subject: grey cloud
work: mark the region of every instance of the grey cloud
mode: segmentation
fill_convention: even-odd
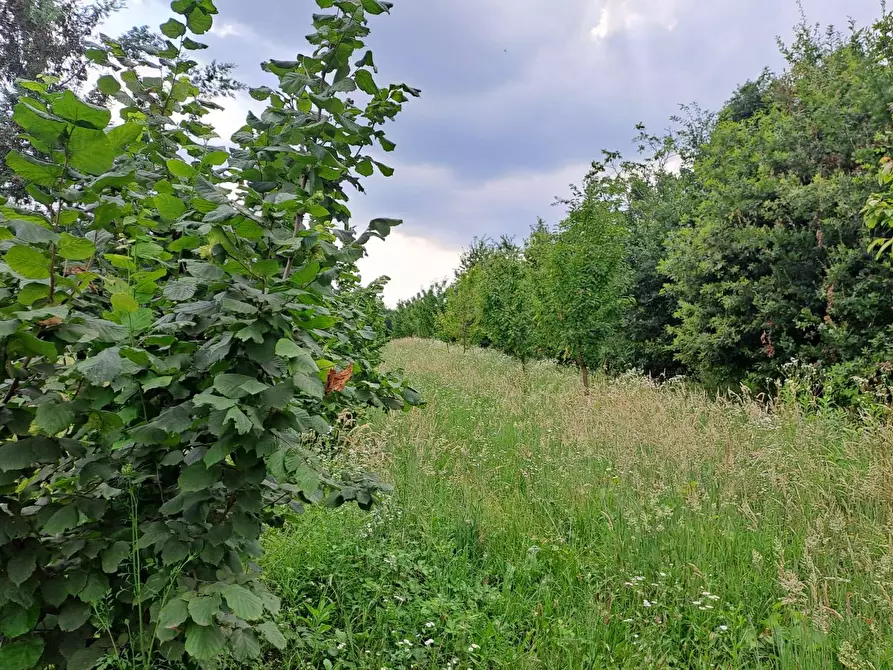
[[[777,35],[789,40],[800,13],[793,0],[462,0],[397,0],[391,16],[373,17],[371,43],[384,81],[404,81],[423,90],[423,99],[411,101],[389,133],[397,143],[398,173],[390,180],[371,181],[368,196],[357,200],[357,215],[395,215],[407,218],[407,233],[439,239],[450,244],[465,243],[474,234],[524,233],[539,215],[555,217],[551,199],[585,174],[586,164],[604,148],[628,150],[635,123],[642,121],[655,131],[664,128],[681,103],[696,101],[706,108],[717,108],[737,85],[758,75],[765,65],[779,71],[784,65],[775,43]],[[211,56],[240,63],[239,77],[254,85],[266,81],[258,62],[271,57],[289,57],[305,49],[310,15],[317,5],[310,0],[219,0],[219,24],[245,28],[223,37],[208,35]],[[878,0],[803,0],[808,20],[845,27],[850,15],[863,25],[880,14]],[[603,19],[607,8],[609,23],[600,40],[590,33]]]

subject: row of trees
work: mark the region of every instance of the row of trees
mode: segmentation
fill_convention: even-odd
[[[878,161],[888,151],[891,125],[889,91],[893,89],[893,18],[885,15],[873,26],[844,34],[800,24],[792,44],[781,48],[789,66],[783,74],[765,73],[737,89],[718,114],[686,106],[666,136],[652,136],[639,127],[639,155],[631,161],[612,154],[594,169],[570,203],[567,218],[553,231],[537,225],[523,245],[492,244],[474,247],[453,283],[400,305],[392,318],[394,335],[415,334],[496,346],[524,360],[533,355],[559,356],[588,367],[598,363],[614,369],[639,369],[656,376],[691,375],[710,387],[736,387],[740,382],[764,391],[781,378],[806,371],[812,382],[809,392],[846,403],[890,398],[893,368],[893,269],[869,247],[875,234],[865,223],[882,229],[893,211],[888,193],[872,196],[878,189]],[[879,172],[889,189],[891,169],[888,161]]]
[[[330,437],[337,417],[372,406],[403,410],[421,401],[399,376],[376,371],[384,324],[379,282],[362,289],[355,266],[370,237],[384,238],[399,220],[375,219],[361,235],[350,225],[349,192],[375,171],[393,173],[380,157],[395,147],[382,129],[418,90],[377,81],[373,54],[365,48],[369,17],[390,9],[383,0],[317,0],[309,53],[261,65],[277,85],[250,90],[266,106],[224,143],[206,119],[216,105],[193,79],[217,10],[212,0],[172,0],[173,17],[160,26],[158,42],[137,50],[108,37],[84,54],[101,73],[93,102],[76,94],[76,79],[66,82],[58,73],[16,82],[12,120],[18,131],[5,158],[10,199],[0,198],[0,359],[5,375],[0,384],[0,658],[2,670],[187,667],[249,664],[267,647],[283,648],[287,640],[273,621],[281,606],[259,577],[262,523],[305,504],[354,502],[368,509],[380,487],[368,475],[331,474],[322,467],[313,448]],[[47,9],[52,3],[19,2],[16,7]]]

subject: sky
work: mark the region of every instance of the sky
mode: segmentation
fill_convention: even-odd
[[[696,102],[704,109],[718,109],[738,85],[758,76],[764,67],[784,70],[776,39],[790,41],[801,14],[796,0],[395,0],[391,13],[369,18],[372,32],[367,41],[379,66],[378,82],[404,82],[423,91],[421,99],[412,99],[387,130],[398,149],[386,161],[397,170],[392,178],[372,177],[366,183],[366,194],[355,194],[350,203],[357,229],[378,215],[405,221],[385,242],[374,241],[359,266],[366,282],[387,274],[386,301],[391,306],[434,281],[452,276],[461,252],[475,237],[524,236],[540,217],[553,224],[562,218],[562,209],[552,204],[580,182],[603,148],[629,152],[638,121],[656,133],[668,127],[680,104]],[[309,49],[304,37],[310,30],[310,15],[318,10],[313,0],[215,0],[219,10],[212,33],[200,38],[211,46],[206,57],[237,63],[236,77],[250,86],[273,83],[258,65],[269,58],[289,59]],[[880,15],[880,0],[801,0],[808,22],[846,29],[850,19],[864,26]],[[113,16],[102,29],[113,36],[135,24],[156,27],[170,16],[169,4],[160,0],[129,0],[127,9]],[[212,119],[226,139],[259,104],[242,92]]]

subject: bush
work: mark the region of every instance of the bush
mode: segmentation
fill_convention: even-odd
[[[274,622],[280,603],[257,578],[258,536],[272,504],[373,504],[378,485],[371,477],[335,478],[317,467],[307,441],[330,432],[329,419],[342,409],[368,403],[401,408],[419,398],[396,377],[378,377],[371,368],[376,358],[359,345],[374,335],[375,322],[360,315],[377,306],[348,299],[342,290],[369,237],[384,237],[397,221],[377,218],[358,239],[349,225],[344,187],[377,170],[388,176],[392,170],[367,155],[373,143],[393,150],[381,128],[416,91],[404,85],[377,86],[370,51],[350,66],[368,31],[367,14],[381,14],[389,5],[378,0],[340,1],[336,12],[314,16],[313,54],[262,65],[280,84],[250,91],[269,106],[234,135],[232,151],[214,144],[217,135],[203,119],[215,104],[201,99],[189,78],[192,52],[205,47],[188,35],[207,33],[216,10],[211,0],[175,0],[175,17],[160,28],[168,40],[159,52],[133,60],[114,40],[88,50],[88,57],[111,68],[98,82],[101,92],[121,105],[121,124],[110,127],[110,109],[84,102],[50,78],[28,83],[13,116],[30,143],[27,153],[11,153],[6,160],[35,202],[27,209],[0,207],[4,265],[0,266],[0,352],[8,377],[1,387],[0,506],[0,668],[18,670],[34,667],[92,668],[105,657],[148,668],[185,658],[204,663],[225,655],[242,662],[260,656],[263,644],[285,644]],[[361,108],[344,96],[358,88],[369,101]],[[148,65],[163,76],[140,76]]]

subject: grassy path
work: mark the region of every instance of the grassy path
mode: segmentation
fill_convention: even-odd
[[[527,370],[493,352],[461,350],[426,341],[398,341],[389,346],[387,364],[404,369],[429,402],[427,409],[380,418],[356,432],[351,458],[396,484],[396,493],[371,515],[354,510],[310,513],[267,537],[269,577],[289,605],[287,622],[296,640],[285,667],[380,668],[876,668],[893,668],[893,442],[889,430],[856,428],[839,417],[806,418],[784,408],[771,416],[754,404],[722,402],[682,389],[655,389],[639,378],[595,382],[591,400],[581,396],[573,372],[542,363]]]

